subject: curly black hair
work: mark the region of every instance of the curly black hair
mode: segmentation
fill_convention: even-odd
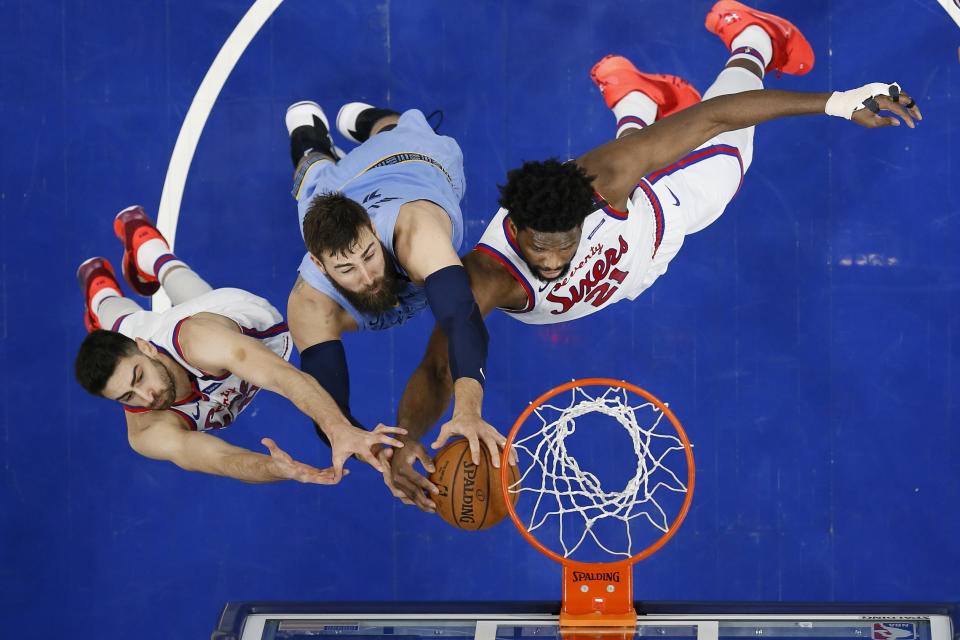
[[[530,228],[536,231],[549,233],[569,231],[582,223],[585,217],[597,208],[593,198],[594,190],[592,184],[593,176],[589,176],[584,169],[573,162],[562,163],[552,158],[544,161],[524,162],[521,168],[508,171],[506,185],[498,185],[501,196],[498,201],[501,206],[509,211],[509,215],[519,229]]]

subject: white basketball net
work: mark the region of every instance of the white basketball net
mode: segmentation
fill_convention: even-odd
[[[511,493],[535,495],[535,503],[526,529],[532,533],[553,518],[558,518],[563,557],[570,557],[590,535],[598,547],[611,555],[634,556],[631,522],[641,517],[665,534],[669,528],[667,514],[657,501],[658,492],[687,493],[686,483],[664,465],[664,458],[673,451],[683,451],[684,447],[668,418],[665,422],[671,433],[654,433],[664,418],[663,412],[652,403],[637,395],[643,404],[629,406],[627,389],[610,387],[598,397],[592,397],[583,387],[573,387],[569,405],[565,407],[544,403],[533,412],[541,421],[540,430],[514,442],[512,446],[520,453],[526,453],[533,460],[522,472],[519,482],[510,489]],[[592,412],[599,412],[616,420],[629,434],[637,460],[635,474],[620,491],[602,487],[596,475],[580,468],[577,460],[568,454],[565,439],[577,431],[576,418]],[[594,524],[605,517],[622,520],[626,537],[622,543],[602,542],[594,531]],[[571,514],[580,514],[584,523],[582,533],[565,536],[563,522]],[[652,418],[654,423],[646,428],[640,424],[640,418],[648,421]],[[539,474],[539,487],[528,483],[536,482]],[[553,412],[558,417],[549,420]]]

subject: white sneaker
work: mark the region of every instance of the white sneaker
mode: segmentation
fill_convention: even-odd
[[[336,120],[336,126],[339,133],[347,139],[359,144],[365,141],[369,136],[369,130],[366,136],[358,135],[357,128],[357,120],[361,113],[369,109],[374,109],[372,105],[360,102],[351,102],[342,106],[338,112]]]
[[[302,145],[304,141],[317,151],[329,155],[337,159],[344,157],[344,152],[335,146],[330,135],[329,122],[322,108],[313,101],[305,100],[293,104],[288,107],[285,117],[285,124],[289,135]],[[294,132],[302,127],[308,127],[295,136]]]

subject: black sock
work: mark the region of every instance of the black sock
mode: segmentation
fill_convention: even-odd
[[[373,107],[365,110],[360,113],[357,118],[355,124],[356,129],[349,132],[359,141],[364,143],[370,136],[373,125],[382,118],[392,115],[401,115],[393,110],[377,108]],[[389,129],[385,127],[382,131],[391,129],[396,125],[389,125]]]
[[[322,153],[333,158],[336,158],[329,132],[320,119],[314,115],[312,125],[304,125],[296,128],[290,135],[290,141],[291,157],[295,169],[305,154],[311,151]]]

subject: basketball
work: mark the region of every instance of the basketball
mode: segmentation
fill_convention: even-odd
[[[440,492],[432,498],[437,507],[437,513],[447,522],[461,529],[474,530],[489,528],[501,522],[508,514],[500,483],[500,470],[491,465],[489,451],[481,442],[481,457],[479,465],[474,465],[471,459],[469,444],[465,438],[459,438],[450,442],[438,451],[434,458],[435,471],[429,475],[429,480],[437,486]],[[519,479],[518,467],[510,465],[509,469],[511,486]],[[513,494],[511,498],[516,503],[517,495]]]

